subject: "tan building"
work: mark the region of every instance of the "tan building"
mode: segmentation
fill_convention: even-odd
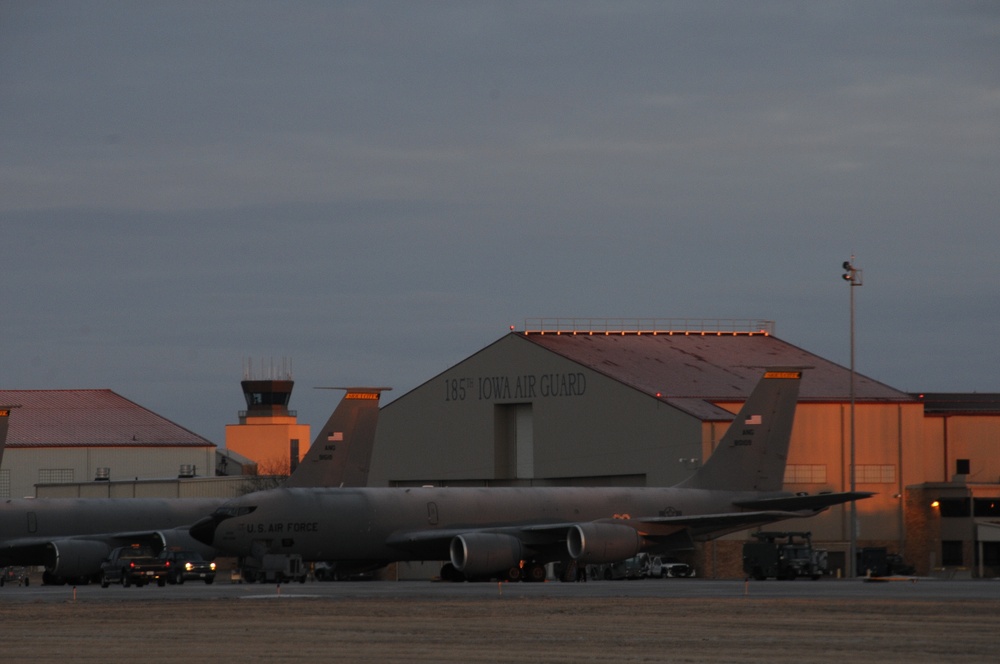
[[[514,331],[382,408],[371,474],[371,486],[452,485],[591,485],[668,486],[679,482],[707,458],[767,366],[806,366],[786,473],[786,488],[810,493],[850,490],[851,371],[774,337],[769,321],[587,321],[563,320],[549,324],[538,320],[525,331]],[[997,421],[943,422],[925,413],[922,400],[862,375],[856,375],[854,412],[856,489],[878,494],[857,504],[857,549],[901,553],[924,574],[946,563],[971,567],[975,545],[970,531],[962,541],[966,556],[941,556],[941,544],[914,541],[907,497],[930,481],[947,481],[943,466],[965,458],[994,479],[981,493],[1000,497],[995,442],[1000,425]],[[830,567],[845,571],[851,536],[850,506],[840,506],[811,519],[781,522],[777,529],[812,532],[815,545],[830,550]],[[691,555],[702,576],[741,576],[742,532],[700,547]],[[929,513],[927,520],[938,519],[947,531],[947,517]]]
[[[924,562],[928,569],[939,568],[952,572],[984,577],[1000,577],[1000,435],[1000,394],[921,394],[916,397],[924,405],[923,450],[926,455],[926,475],[922,483],[906,487],[908,535],[904,555],[907,559]]]
[[[294,384],[292,380],[243,380],[242,386],[248,409],[239,413],[239,424],[226,426],[226,448],[256,462],[260,475],[289,475],[310,447],[310,426],[297,423],[296,413],[287,409]]]

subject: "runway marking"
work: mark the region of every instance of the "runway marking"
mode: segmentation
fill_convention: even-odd
[[[241,597],[238,599],[299,599],[310,598],[315,599],[325,597],[322,595],[316,595],[312,594],[308,595],[301,595],[297,594],[293,595],[287,594],[270,594],[266,595],[250,595]]]

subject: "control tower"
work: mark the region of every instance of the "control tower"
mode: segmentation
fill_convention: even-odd
[[[239,424],[227,425],[225,435],[227,448],[256,462],[260,475],[286,475],[292,472],[308,449],[311,439],[309,425],[297,424],[296,412],[288,409],[294,382],[286,362],[276,377],[273,365],[264,377],[253,377],[252,365],[248,364],[244,369],[244,379],[241,383],[247,409],[239,412]]]

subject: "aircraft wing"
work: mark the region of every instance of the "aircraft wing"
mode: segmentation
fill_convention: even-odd
[[[626,519],[605,519],[586,523],[619,524],[634,528],[642,538],[658,546],[681,549],[690,548],[690,539],[706,539],[707,534],[713,537],[787,519],[811,516],[814,511],[763,510],[759,511],[693,515],[641,517]],[[523,545],[535,551],[563,551],[566,544],[569,530],[582,522],[556,523],[532,525],[458,528],[398,532],[388,538],[387,544],[395,548],[432,558],[436,552],[440,558],[447,559],[451,541],[455,537],[477,533],[510,535],[517,538]]]
[[[685,533],[695,540],[711,539],[726,534],[788,519],[812,516],[815,512],[774,509],[745,512],[719,513],[685,516],[641,517],[618,521],[633,526],[646,540],[657,541],[672,538]]]
[[[814,495],[801,495],[740,501],[734,502],[735,505],[752,509],[769,510],[775,509],[796,511],[807,510],[813,514],[824,510],[831,506],[848,502],[867,498],[876,494],[872,492],[858,492],[823,493]]]

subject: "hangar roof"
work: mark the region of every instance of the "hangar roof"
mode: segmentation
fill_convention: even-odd
[[[107,389],[89,389],[85,390],[0,390],[0,403],[21,406],[11,413],[7,444],[7,448],[108,446],[117,447],[214,447],[213,443]]]
[[[731,419],[732,414],[717,407],[713,403],[745,400],[761,376],[762,369],[774,367],[808,367],[803,376],[799,401],[847,401],[850,397],[850,373],[848,369],[779,339],[768,333],[632,332],[598,332],[513,332],[532,343],[648,394],[656,395],[679,408],[703,419]],[[861,402],[913,402],[913,396],[857,373],[855,377],[855,400]]]
[[[925,414],[972,414],[991,415],[1000,414],[1000,394],[994,393],[924,393],[914,396],[924,404]]]

